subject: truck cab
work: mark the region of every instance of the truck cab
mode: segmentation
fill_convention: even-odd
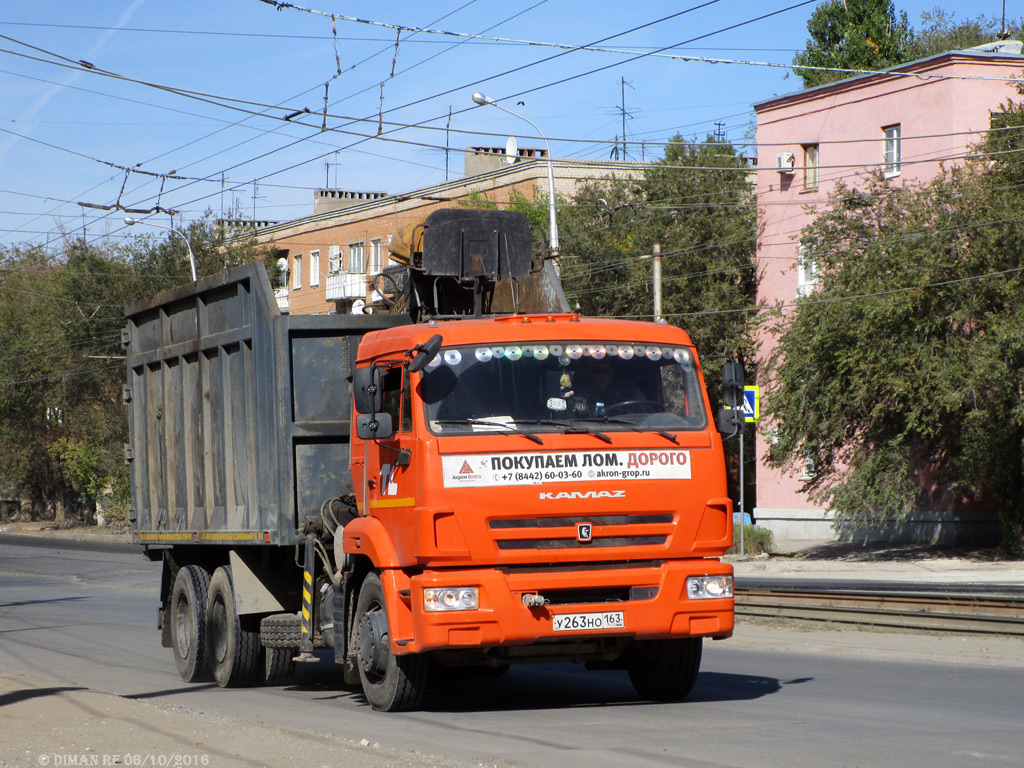
[[[640,693],[657,700],[684,697],[698,674],[702,637],[727,638],[733,630],[732,568],[718,559],[732,543],[732,507],[727,495],[722,440],[714,426],[696,352],[685,331],[662,324],[583,318],[571,313],[513,315],[401,326],[365,335],[359,347],[354,387],[356,411],[363,412],[350,452],[358,515],[339,535],[353,587],[372,572],[381,585],[380,617],[372,623],[355,614],[352,653],[370,653],[357,661],[364,689],[392,690],[388,677],[407,667],[415,674],[424,654],[441,665],[501,668],[516,661],[581,659],[593,666],[625,666]],[[380,709],[397,706],[384,695]]]

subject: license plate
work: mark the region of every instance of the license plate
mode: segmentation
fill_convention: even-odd
[[[624,629],[624,614],[620,611],[613,612],[565,614],[553,616],[553,630],[557,632],[570,631],[582,631],[612,629]]]

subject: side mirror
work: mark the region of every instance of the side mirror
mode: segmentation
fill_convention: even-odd
[[[356,419],[356,433],[359,438],[366,440],[386,439],[394,434],[391,414],[383,412],[369,414],[359,414]]]
[[[417,353],[408,364],[407,368],[410,373],[423,370],[437,355],[441,347],[443,340],[440,334],[436,334],[427,341],[422,344],[418,345],[410,352],[415,351]]]
[[[735,408],[723,407],[718,411],[716,419],[716,425],[720,433],[727,439],[734,437],[744,431],[745,425],[745,418],[742,408]]]
[[[725,364],[722,369],[723,391],[723,403],[731,408],[741,408],[743,404],[743,395],[745,383],[744,367],[738,362],[732,361]]]
[[[381,383],[382,377],[381,370],[375,366],[356,369],[353,378],[353,387],[354,401],[356,412],[360,414],[378,413],[382,408],[382,390]]]

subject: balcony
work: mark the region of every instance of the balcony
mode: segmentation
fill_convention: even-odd
[[[283,313],[288,313],[290,305],[289,298],[289,291],[287,287],[283,287],[275,289],[275,296],[279,310]]]
[[[326,300],[331,301],[348,300],[366,297],[366,276],[363,272],[353,273],[341,272],[328,274],[326,280]]]

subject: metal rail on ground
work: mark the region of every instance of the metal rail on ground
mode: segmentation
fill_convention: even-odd
[[[919,631],[935,631],[1024,637],[1024,597],[987,597],[970,595],[878,590],[865,591],[857,590],[817,591],[789,588],[738,588],[735,601],[736,616],[776,618],[794,620],[851,624]]]

